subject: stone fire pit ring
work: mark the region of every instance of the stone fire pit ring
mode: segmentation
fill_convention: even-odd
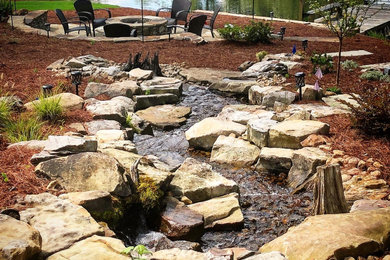
[[[165,34],[167,33],[166,24],[167,26],[167,21],[165,18],[154,16],[144,16],[144,36],[156,35],[160,35]],[[135,15],[131,16],[120,16],[111,18],[106,20],[106,24],[120,23],[128,25],[137,30],[138,35],[142,35],[142,17],[138,15]]]

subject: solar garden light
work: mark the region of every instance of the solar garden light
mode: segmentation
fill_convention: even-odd
[[[386,67],[385,69],[384,67],[384,71],[383,74],[386,75],[390,75],[390,67]]]
[[[80,95],[79,94],[78,88],[81,83],[82,78],[82,74],[81,71],[72,71],[71,74],[71,79],[72,83],[75,87],[76,91],[76,95]]]
[[[299,99],[302,100],[302,87],[306,86],[305,85],[305,74],[303,72],[299,72],[295,74],[296,86],[298,89],[299,87]]]
[[[302,46],[304,51],[306,51],[306,50],[308,46],[308,40],[306,39],[304,40],[302,40]]]
[[[272,21],[274,17],[274,14],[271,10],[270,15],[271,21]]]
[[[51,84],[47,84],[42,86],[42,90],[44,97],[47,97],[51,95],[52,93],[53,86]]]
[[[47,33],[47,38],[49,38],[50,26],[52,24],[48,23],[45,23],[44,26]]]
[[[283,40],[285,32],[286,32],[286,27],[281,27],[280,30],[279,35],[281,36],[281,40]]]

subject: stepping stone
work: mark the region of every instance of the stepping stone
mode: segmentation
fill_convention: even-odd
[[[20,212],[21,220],[27,223],[39,231],[42,238],[42,253],[44,257],[65,249],[68,248],[76,242],[82,239],[95,235],[103,235],[104,233],[102,228],[90,215],[87,210],[80,206],[73,204],[69,201],[60,199],[55,196],[48,193],[44,193],[37,195],[27,195],[23,200],[24,205],[33,206]]]
[[[86,110],[92,113],[94,119],[99,119],[114,120],[120,123],[126,123],[126,117],[128,112],[133,112],[134,110],[135,102],[129,98],[121,96],[118,97],[115,97],[110,100],[106,101],[99,101],[95,99],[91,99],[87,100]]]
[[[51,154],[58,155],[65,155],[84,152],[97,152],[97,142],[94,140],[88,140],[80,137],[64,136],[49,136],[46,143],[44,150]]]
[[[0,214],[0,257],[3,259],[37,259],[40,252],[42,243],[41,236],[37,230],[26,223],[4,214]],[[202,223],[202,229],[203,227],[203,221]]]
[[[185,196],[194,203],[225,195],[234,192],[238,192],[238,185],[233,181],[227,179],[212,169],[211,165],[204,163],[202,163],[192,158],[187,158],[176,172],[170,186],[170,189],[175,197],[180,197]]]
[[[246,130],[246,127],[240,124],[229,121],[219,119],[210,117],[203,120],[195,124],[188,130],[185,133],[186,138],[190,146],[206,150],[211,150],[214,143],[220,135],[229,135],[233,133],[237,136],[241,136]]]
[[[187,118],[191,112],[191,108],[189,107],[169,105],[158,106],[150,107],[144,110],[140,110],[136,112],[136,115],[155,126],[164,129],[170,129],[178,127],[186,122]]]
[[[75,243],[69,248],[61,251],[48,257],[47,260],[52,260],[75,259],[105,259],[128,260],[129,257],[120,253],[126,248],[121,240],[114,238],[110,237],[106,237],[94,235],[94,236],[85,239]]]
[[[126,135],[125,131],[121,130],[100,130],[95,134],[96,136],[96,138],[99,144],[104,143],[109,143],[119,141],[123,141],[127,139],[127,135]]]
[[[325,135],[329,134],[329,130],[330,128],[328,124],[323,123],[319,121],[309,120],[289,120],[277,124],[271,127],[269,132],[269,136],[268,145],[271,147],[282,148],[286,148],[297,149],[302,148],[301,142],[307,137],[312,134],[321,134]]]
[[[340,114],[350,113],[351,112],[347,110],[334,107],[327,106],[316,104],[292,104],[290,105],[289,105],[286,111],[292,113],[294,113],[300,111],[306,111],[310,112],[312,117],[315,118],[319,118],[333,115]]]
[[[261,150],[258,163],[256,165],[256,170],[262,172],[264,171],[273,173],[288,172],[292,165],[292,159],[294,150],[290,149],[278,148],[273,148],[263,147]]]
[[[149,92],[149,94],[173,94],[179,97],[181,96],[182,92],[183,83],[181,80],[173,78],[163,77],[154,77],[153,79],[145,81],[141,83],[142,92],[145,94],[145,92]]]
[[[340,100],[344,101],[355,107],[359,107],[360,106],[357,101],[354,100],[351,95],[347,94],[339,94],[341,95],[336,95],[322,98],[323,101],[329,106],[341,109],[348,110],[349,112],[350,108],[346,105],[344,104],[339,101]]]
[[[214,198],[209,200],[188,205],[190,209],[198,213],[203,215],[204,219],[204,228],[223,229],[228,230],[237,228],[243,225],[244,218],[240,208],[239,201],[238,202],[239,195],[236,193],[232,193],[223,196]]]
[[[232,93],[242,95],[247,95],[250,88],[254,85],[259,84],[254,80],[245,80],[227,79],[223,79],[223,80],[212,83],[209,87],[210,89],[219,90],[217,91]]]
[[[233,165],[237,167],[244,167],[249,166],[255,163],[258,158],[260,153],[260,149],[256,146],[251,144],[247,141],[229,136],[220,135],[214,144],[212,149],[210,161],[213,162],[223,163]]]
[[[187,69],[183,69],[180,71],[180,75],[184,77],[187,81],[199,83],[209,83],[209,84],[223,80],[225,78],[229,78],[240,77],[241,73],[236,71],[221,70],[217,70],[209,68],[191,68]]]
[[[141,93],[141,89],[137,84],[135,81],[129,80],[125,80],[127,81],[116,82],[111,84],[107,84],[92,82],[88,83],[88,84],[85,90],[84,97],[87,98],[93,98],[100,95],[104,94],[111,98],[119,96],[125,96],[131,98],[133,95]]]
[[[137,95],[133,97],[136,103],[135,110],[140,110],[145,109],[149,107],[154,106],[168,104],[174,104],[178,102],[179,100],[178,96],[173,94],[168,93],[166,94],[161,94],[141,95]]]
[[[341,56],[344,57],[353,57],[357,56],[372,55],[373,53],[363,50],[357,50],[353,51],[347,51],[341,52]],[[331,53],[326,53],[328,56],[333,57],[338,57],[339,53],[337,52],[333,52]]]
[[[136,69],[132,69],[129,73],[129,77],[133,80],[147,80],[152,78],[153,76],[153,71],[149,70],[145,70],[138,68],[134,68]]]
[[[221,119],[235,122],[240,124],[247,125],[248,121],[252,120],[253,119],[270,118],[274,115],[274,111],[268,111],[263,109],[266,107],[255,105],[235,104],[237,105],[228,105],[224,107],[217,117]]]
[[[115,195],[122,196],[129,196],[131,193],[130,185],[124,175],[125,169],[113,158],[105,154],[99,153],[80,153],[64,157],[52,159],[38,164],[35,169],[36,174],[42,174],[56,181],[69,192],[99,190],[106,191]]]
[[[247,132],[248,140],[252,142],[256,145],[261,148],[267,146],[268,146],[269,132],[270,128],[278,123],[277,121],[271,119],[265,118],[263,119],[258,119],[250,120],[247,125]]]
[[[261,86],[255,85],[250,88],[248,94],[249,103],[252,104],[257,105],[261,105],[263,101],[263,97],[274,92],[277,92],[282,90],[282,87],[270,86]]]
[[[55,100],[59,100],[59,103],[64,110],[75,110],[82,109],[84,102],[84,100],[80,97],[74,94],[70,93],[62,93],[49,97],[45,99]],[[34,100],[34,101],[26,103],[24,106],[27,110],[31,111],[35,108],[34,104],[37,105],[40,103],[40,100]]]
[[[94,135],[100,130],[120,130],[121,128],[121,127],[120,123],[114,120],[94,120],[96,121],[86,122],[85,125],[86,127],[88,132],[90,135]]]
[[[289,229],[287,233],[262,246],[259,251],[263,253],[274,251],[278,251],[282,253],[289,259],[299,259],[303,260],[322,259],[329,259],[333,257],[336,259],[344,259],[351,256],[357,257],[364,255],[373,255],[385,248],[385,241],[388,241],[388,237],[390,232],[390,208],[367,211],[359,211],[351,213],[310,216],[303,222],[297,226]]]

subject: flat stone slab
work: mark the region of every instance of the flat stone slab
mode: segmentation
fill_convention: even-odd
[[[255,119],[248,121],[247,128],[247,134],[249,141],[253,142],[256,145],[261,148],[262,147],[268,146],[269,132],[270,128],[278,123],[278,122],[269,118],[263,118],[259,119]]]
[[[234,104],[236,105],[228,105],[224,107],[217,117],[226,120],[245,125],[247,125],[248,121],[255,119],[271,118],[274,114],[274,112],[265,110],[264,111],[265,107],[256,105]]]
[[[137,95],[133,97],[136,103],[135,110],[140,110],[145,109],[149,107],[154,106],[168,104],[174,104],[178,102],[179,100],[178,96],[174,94],[168,93],[164,93],[166,94],[159,94],[141,95]]]
[[[164,94],[168,93],[178,95],[176,96],[180,96],[182,93],[182,89],[183,83],[181,80],[173,78],[163,77],[154,77],[153,79],[145,81],[141,83],[141,88],[144,94],[149,91],[149,94]]]
[[[118,96],[106,101],[101,101],[94,99],[89,99],[87,102],[86,110],[92,113],[94,119],[98,119],[113,120],[117,121],[121,123],[125,123],[127,114],[129,112],[133,112],[134,110],[135,102],[129,98],[122,96]]]
[[[181,75],[187,79],[187,81],[203,83],[212,83],[220,81],[224,79],[225,78],[240,77],[241,73],[236,71],[220,70],[216,70],[209,68],[188,68],[190,69],[185,69],[181,70],[180,75]]]
[[[92,82],[88,83],[88,84],[85,90],[84,97],[87,98],[93,98],[100,95],[104,94],[110,97],[111,98],[119,96],[122,96],[131,97],[136,94],[140,94],[141,93],[141,89],[137,84],[135,81],[129,80],[125,80],[127,81],[116,82],[111,84],[107,84]]]
[[[339,100],[345,101],[355,107],[361,106],[352,98],[352,96],[348,94],[339,94],[341,95],[336,95],[322,98],[323,101],[328,105],[332,107],[333,107],[346,110],[350,110],[350,108],[346,105],[340,102]]]
[[[52,154],[61,154],[65,155],[69,154],[85,152],[97,152],[97,142],[94,140],[88,140],[80,137],[64,136],[49,136],[45,146],[44,150]]]
[[[386,63],[381,63],[373,64],[363,65],[359,67],[361,68],[363,72],[364,71],[371,69],[379,69],[384,70],[382,69],[390,67],[390,62],[384,62]]]
[[[278,173],[281,172],[288,172],[292,165],[292,159],[294,150],[290,149],[278,148],[272,148],[264,147],[261,149],[259,161],[256,165],[256,171],[265,171]]]
[[[289,112],[293,113],[302,111],[306,111],[310,112],[311,116],[314,118],[319,118],[333,115],[350,113],[350,111],[345,109],[334,107],[316,104],[292,104],[290,105],[289,105],[286,111]]]
[[[363,50],[357,50],[353,51],[347,51],[341,52],[341,56],[344,57],[365,56],[363,55],[372,55],[373,53]],[[328,56],[333,57],[338,57],[339,53],[337,52],[333,52],[331,53],[326,53]]]
[[[189,107],[169,105],[158,106],[150,107],[144,110],[140,110],[135,113],[144,120],[150,123],[154,126],[165,129],[173,128],[178,127],[186,122],[186,118],[191,112],[191,108]]]
[[[87,131],[90,135],[94,135],[100,130],[120,130],[121,128],[121,127],[120,123],[114,120],[95,120],[93,121],[84,123],[87,129]]]
[[[241,80],[227,79],[223,79],[223,80],[212,83],[209,88],[211,89],[218,90],[218,91],[232,93],[240,95],[247,95],[249,90],[252,86],[257,84],[258,83],[254,80]]]

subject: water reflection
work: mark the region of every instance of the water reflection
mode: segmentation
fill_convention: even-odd
[[[254,10],[256,15],[269,16],[270,12],[274,12],[274,17],[278,17],[282,18],[300,20],[302,20],[303,0],[254,0]],[[245,14],[252,14],[252,10],[253,0],[192,0],[192,9],[214,10],[216,6],[221,6],[223,11],[232,13]],[[96,2],[121,6],[123,7],[140,8],[141,4],[141,0],[96,0]],[[172,0],[144,0],[144,8],[148,10],[157,10],[158,8],[171,6]]]

